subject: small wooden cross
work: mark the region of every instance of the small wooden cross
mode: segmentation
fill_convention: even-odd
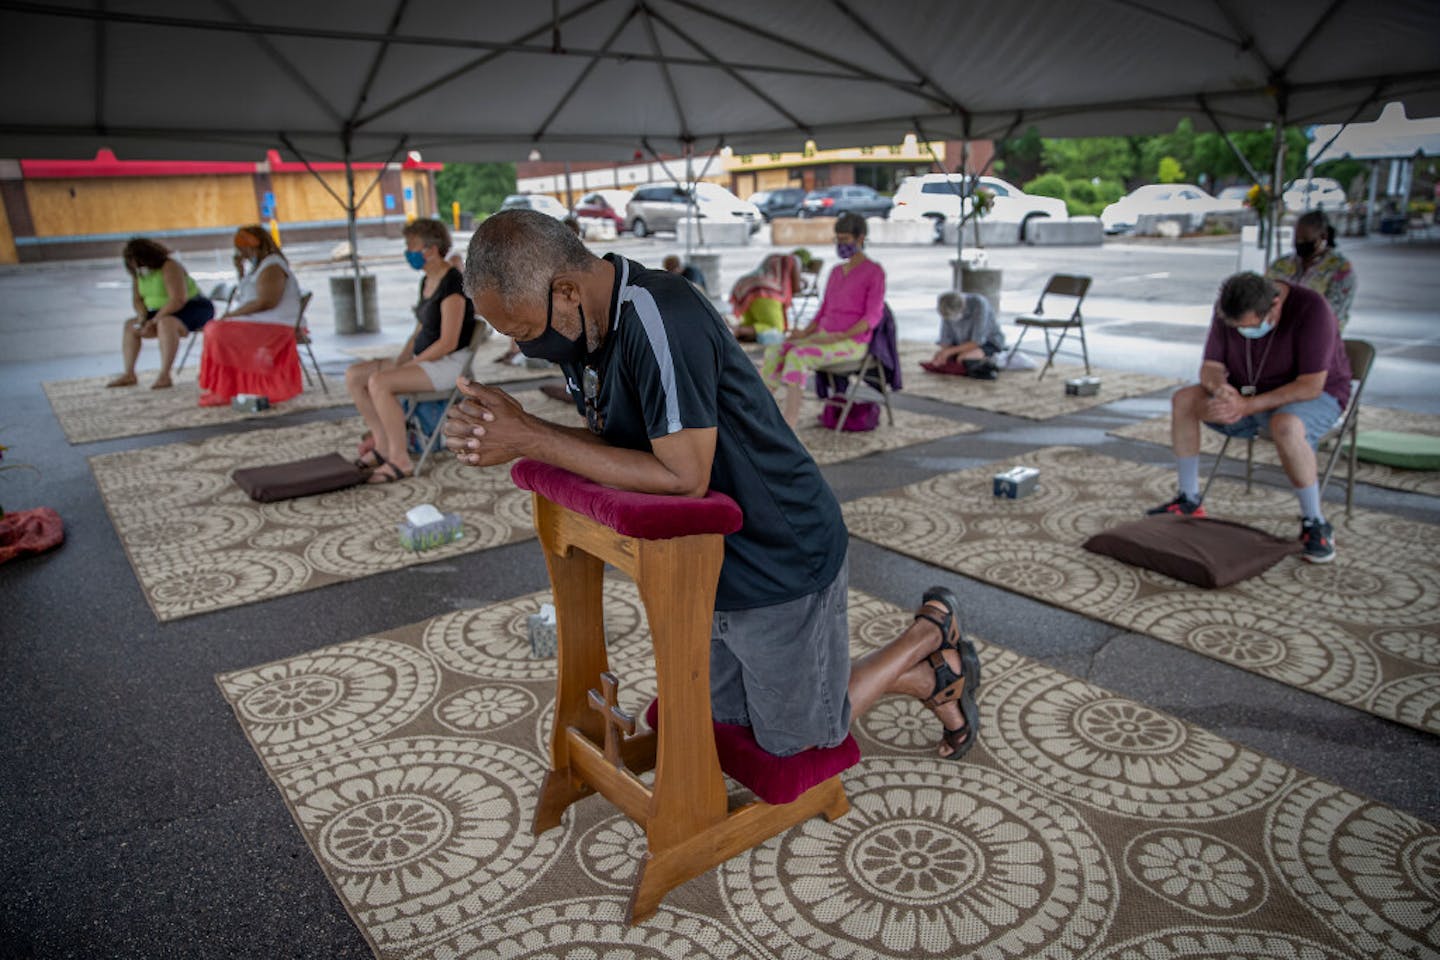
[[[618,769],[624,767],[620,755],[621,734],[633,736],[636,730],[636,719],[618,708],[618,680],[613,673],[606,671],[600,675],[602,693],[592,688],[587,692],[591,709],[601,714],[605,722],[604,756]]]

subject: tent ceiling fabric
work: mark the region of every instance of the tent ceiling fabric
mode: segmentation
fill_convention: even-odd
[[[349,151],[356,160],[382,160],[400,150],[419,150],[429,160],[521,159],[537,148],[546,159],[631,159],[638,148],[678,154],[688,142],[701,154],[722,143],[741,153],[798,149],[809,138],[824,147],[900,141],[908,131],[931,137],[997,137],[1032,126],[1051,136],[1158,132],[1186,116],[1234,129],[1261,126],[1274,118],[1281,90],[1289,122],[1310,123],[1373,119],[1387,100],[1403,100],[1412,116],[1440,114],[1440,4],[1432,0],[1287,0],[1242,4],[1227,0],[1073,0],[1063,6],[1042,0],[918,0],[909,3],[839,0],[563,0],[547,3],[461,0],[354,0],[341,6],[274,0],[76,0],[43,3],[0,0],[0,84],[11,93],[0,107],[0,157],[88,157],[104,146],[128,158],[234,159],[272,149],[330,161]]]

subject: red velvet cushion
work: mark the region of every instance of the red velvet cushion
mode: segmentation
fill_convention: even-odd
[[[788,757],[779,757],[764,750],[756,741],[750,727],[713,722],[715,741],[722,771],[750,790],[763,801],[777,805],[791,802],[813,787],[856,764],[860,758],[859,746],[849,734],[840,745],[829,748],[813,748]],[[658,701],[652,701],[645,712],[646,723],[658,731]]]
[[[59,545],[65,539],[62,519],[53,509],[41,507],[29,510],[6,513],[0,520],[0,563],[22,556],[42,553]]]
[[[557,467],[534,460],[521,459],[512,466],[512,479],[520,488],[532,491],[559,505],[591,518],[623,535],[648,540],[657,540],[704,534],[731,534],[741,529],[744,514],[729,496],[711,491],[701,498],[645,494],[618,490],[604,486]]]

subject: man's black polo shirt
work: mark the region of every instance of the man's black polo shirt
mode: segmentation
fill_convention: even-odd
[[[708,300],[684,279],[610,253],[605,259],[616,269],[609,333],[589,364],[600,376],[596,403],[603,417],[602,437],[615,446],[650,451],[650,441],[689,428],[718,428],[709,488],[735,498],[744,513],[743,529],[727,537],[716,602],[718,610],[748,609],[776,604],[811,594],[829,585],[838,573],[848,548],[848,537],[837,501],[811,457],[786,423],[757,370]],[[572,394],[580,398],[581,369],[566,368]]]

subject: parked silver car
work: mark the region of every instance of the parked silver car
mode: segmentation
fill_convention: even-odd
[[[689,215],[689,199],[685,190],[673,184],[647,186],[637,189],[626,208],[626,221],[635,236],[642,237],[655,232],[676,230],[679,220]],[[697,216],[710,220],[724,222],[742,221],[748,224],[751,233],[757,232],[763,222],[759,212],[753,203],[742,201],[717,184],[702,182],[695,186],[695,208]]]

